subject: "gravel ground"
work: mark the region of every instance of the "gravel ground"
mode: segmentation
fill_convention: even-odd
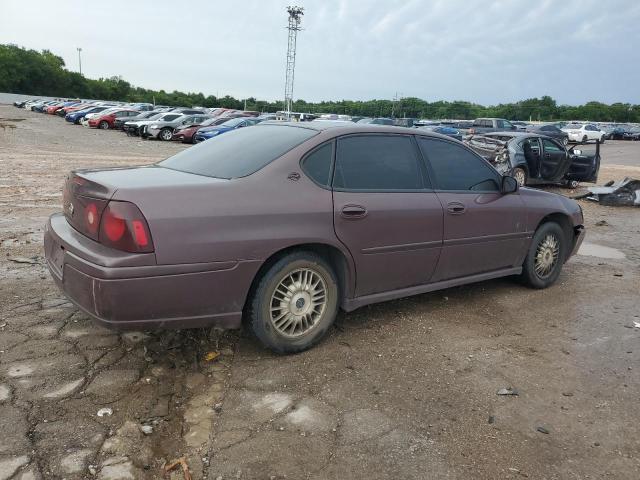
[[[163,464],[184,455],[195,478],[291,479],[558,478],[640,479],[639,329],[633,324],[640,321],[640,208],[608,208],[582,200],[588,230],[586,247],[566,265],[558,285],[544,291],[529,290],[506,278],[381,304],[340,315],[328,338],[315,349],[293,357],[273,357],[242,334],[202,331],[113,333],[96,327],[59,294],[43,265],[42,231],[47,215],[60,210],[62,180],[71,168],[141,164],[160,160],[184,148],[180,145],[134,139],[117,132],[90,130],[42,115],[0,105],[0,433],[0,479],[160,478]],[[640,177],[640,142],[607,142],[602,148],[601,183],[627,175]],[[497,396],[499,388],[517,388],[518,396]],[[215,361],[204,360],[207,352],[221,352]],[[582,192],[549,188],[569,196]]]

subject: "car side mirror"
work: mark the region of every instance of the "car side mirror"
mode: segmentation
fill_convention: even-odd
[[[513,177],[506,175],[502,177],[501,193],[506,194],[514,193],[518,191],[519,185],[517,180]]]

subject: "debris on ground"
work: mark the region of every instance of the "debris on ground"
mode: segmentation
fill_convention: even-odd
[[[601,220],[597,222],[596,221],[595,226],[609,226],[609,223],[605,220]]]
[[[624,179],[618,182],[609,182],[603,186],[588,187],[589,193],[583,196],[588,199],[599,203],[605,206],[640,206],[640,180],[634,179],[626,176]]]
[[[153,432],[153,427],[150,425],[141,425],[140,429],[144,435],[151,435]]]
[[[215,360],[220,356],[220,352],[215,351],[211,351],[207,353],[204,358],[204,361],[210,362]]]
[[[30,257],[32,258],[26,257],[17,256],[15,257],[9,257],[8,260],[15,263],[26,264],[38,264],[37,257]]]
[[[169,463],[164,466],[164,470],[165,476],[171,471],[180,465],[182,467],[184,478],[184,480],[192,480],[188,465],[185,457],[181,457]]]
[[[635,322],[633,322],[634,324],[634,328],[640,328],[640,322],[633,321]]]
[[[549,430],[542,426],[538,426],[536,430],[541,433],[545,434],[549,434],[550,433]]]
[[[506,387],[508,388],[502,388],[497,391],[497,395],[510,396],[518,396],[519,394],[518,390],[514,388],[510,387]]]
[[[101,417],[106,416],[110,416],[113,414],[113,410],[111,408],[105,407],[98,410],[97,415],[97,416]]]

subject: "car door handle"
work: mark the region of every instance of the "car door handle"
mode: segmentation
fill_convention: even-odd
[[[367,211],[365,207],[358,205],[347,205],[342,208],[341,213],[341,217],[349,219],[356,219],[365,217],[367,215]]]
[[[449,202],[447,206],[447,210],[449,214],[457,215],[462,214],[466,212],[466,208],[464,204],[457,202]]]

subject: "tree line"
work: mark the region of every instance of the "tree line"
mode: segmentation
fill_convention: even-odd
[[[201,93],[187,93],[178,91],[152,90],[134,86],[119,76],[95,79],[87,78],[78,73],[66,69],[64,60],[48,50],[37,51],[13,45],[0,45],[0,92],[57,97],[110,100],[153,103],[158,105],[219,107],[255,110],[262,112],[275,112],[284,108],[281,101],[274,102],[253,98],[237,99],[230,96],[218,97]],[[430,102],[414,97],[392,100],[378,99],[363,101],[342,100],[338,101],[307,102],[301,99],[294,101],[293,111],[309,113],[332,113],[371,117],[411,117],[437,119],[473,119],[479,117],[499,117],[511,120],[529,120],[544,121],[580,119],[584,120],[612,122],[640,122],[640,106],[625,103],[604,104],[595,100],[579,106],[559,105],[549,95],[513,103],[485,106],[465,101],[440,101]]]

